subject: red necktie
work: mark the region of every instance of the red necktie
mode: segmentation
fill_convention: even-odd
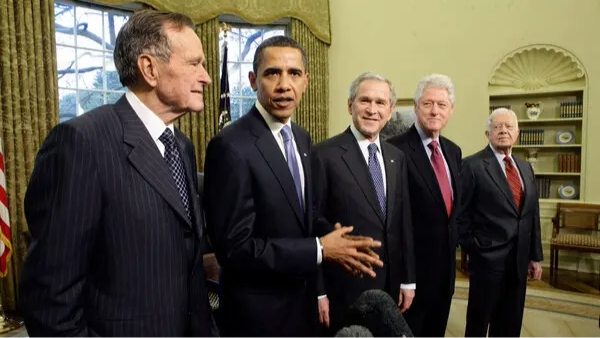
[[[522,187],[516,168],[513,166],[511,158],[509,156],[505,156],[503,160],[505,161],[506,173],[508,182],[511,189],[514,200],[516,204],[517,210],[520,211],[522,196],[523,194]]]
[[[439,150],[438,146],[438,142],[434,140],[429,143],[428,146],[432,151],[431,160],[432,165],[440,188],[444,201],[448,215],[449,216],[451,215],[453,203],[452,202],[452,193],[448,177],[444,163],[443,158]]]

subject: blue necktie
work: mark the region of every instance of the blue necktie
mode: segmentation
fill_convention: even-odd
[[[302,210],[304,210],[303,202],[301,181],[299,168],[293,143],[293,134],[291,129],[289,125],[284,125],[281,131],[281,134],[283,138],[285,151],[288,167],[292,175],[294,182],[297,194],[300,204]]]
[[[191,215],[189,205],[189,201],[187,184],[185,172],[178,148],[175,143],[175,139],[172,131],[168,127],[158,139],[164,144],[165,148],[164,159],[167,164],[175,182],[188,218],[191,219]]]
[[[368,147],[369,153],[369,158],[368,165],[371,176],[376,192],[379,204],[384,217],[386,216],[386,198],[384,188],[384,184],[382,172],[379,162],[376,155],[378,148],[375,143],[371,143]]]

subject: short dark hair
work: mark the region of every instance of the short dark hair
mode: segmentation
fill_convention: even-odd
[[[255,52],[253,62],[253,72],[257,74],[258,69],[263,60],[264,50],[269,47],[289,47],[297,49],[301,52],[303,64],[306,72],[307,70],[307,57],[305,52],[303,48],[300,43],[290,37],[281,35],[272,37],[265,40],[258,46]]]
[[[167,62],[170,58],[172,50],[170,41],[166,33],[165,28],[168,23],[169,27],[181,31],[185,26],[195,30],[195,25],[189,17],[183,14],[177,13],[164,12],[153,10],[141,10],[133,14],[121,29],[116,39],[114,54],[114,62],[121,82],[124,86],[128,86],[136,84],[138,80],[137,58],[144,53],[152,54],[162,61]]]

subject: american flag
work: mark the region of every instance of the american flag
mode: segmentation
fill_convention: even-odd
[[[5,173],[4,158],[1,141],[0,144],[0,277],[5,277],[7,273],[9,260],[12,253],[11,234],[10,223],[9,218],[8,199]]]
[[[223,129],[226,126],[231,122],[231,113],[230,108],[231,108],[229,83],[228,76],[228,66],[227,62],[228,58],[227,54],[228,54],[227,42],[225,37],[224,45],[222,66],[220,84],[220,105],[219,126],[219,130]]]

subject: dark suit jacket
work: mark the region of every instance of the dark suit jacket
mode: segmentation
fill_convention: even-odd
[[[325,263],[323,267],[326,292],[329,298],[332,311],[343,312],[364,291],[370,289],[384,289],[397,301],[401,283],[415,283],[415,268],[408,182],[405,157],[402,152],[385,142],[381,142],[381,151],[385,165],[387,196],[387,215],[382,214],[366,161],[350,128],[346,131],[315,146],[313,154],[313,173],[315,197],[318,218],[314,224],[319,233],[325,234],[333,230],[333,225],[338,221],[344,226],[354,226],[353,234],[372,237],[383,242],[382,247],[376,250],[384,262],[384,268],[375,268],[376,278],[357,278],[346,272],[341,266]]]
[[[301,209],[292,177],[286,161],[271,131],[257,109],[253,107],[248,113],[218,133],[209,143],[206,156],[204,193],[207,225],[210,236],[221,269],[221,300],[220,307],[225,322],[223,326],[226,335],[251,336],[289,335],[292,328],[299,334],[306,333],[308,322],[316,319],[316,301],[315,278],[317,270],[317,246],[312,227],[312,208]],[[302,159],[305,182],[305,201],[312,201],[310,154],[311,142],[309,135],[294,123],[292,129],[297,147]],[[293,312],[301,308],[307,308],[296,316]]]
[[[39,151],[25,199],[25,212],[33,240],[23,267],[20,286],[20,310],[30,335],[52,336],[87,335],[112,336],[158,336],[210,335],[211,320],[200,247],[203,225],[201,205],[196,192],[196,175],[194,148],[190,141],[177,128],[175,135],[184,162],[193,216],[189,222],[174,181],[164,160],[146,128],[123,96],[116,104],[104,106],[56,126],[50,133]]]
[[[460,245],[469,253],[469,268],[473,270],[503,270],[507,256],[516,245],[517,254],[517,275],[520,280],[524,280],[527,276],[528,261],[541,261],[543,257],[540,232],[539,203],[534,174],[529,163],[513,155],[514,162],[520,173],[524,186],[524,194],[520,213],[517,209],[507,179],[491,148],[487,145],[484,149],[466,158],[463,163],[462,178],[464,189],[461,209],[457,220]]]
[[[422,298],[431,295],[437,296],[439,288],[446,288],[450,293],[454,293],[457,234],[455,222],[457,208],[460,202],[461,187],[459,177],[462,154],[460,148],[450,140],[442,136],[439,137],[442,152],[450,170],[453,194],[454,198],[452,216],[448,217],[442,194],[430,160],[414,124],[407,132],[386,140],[403,151],[407,159],[409,189],[412,211],[412,219],[415,241],[416,270],[418,287],[417,296]],[[446,271],[450,269],[449,273],[440,274],[440,271]],[[448,278],[440,278],[441,275]]]

